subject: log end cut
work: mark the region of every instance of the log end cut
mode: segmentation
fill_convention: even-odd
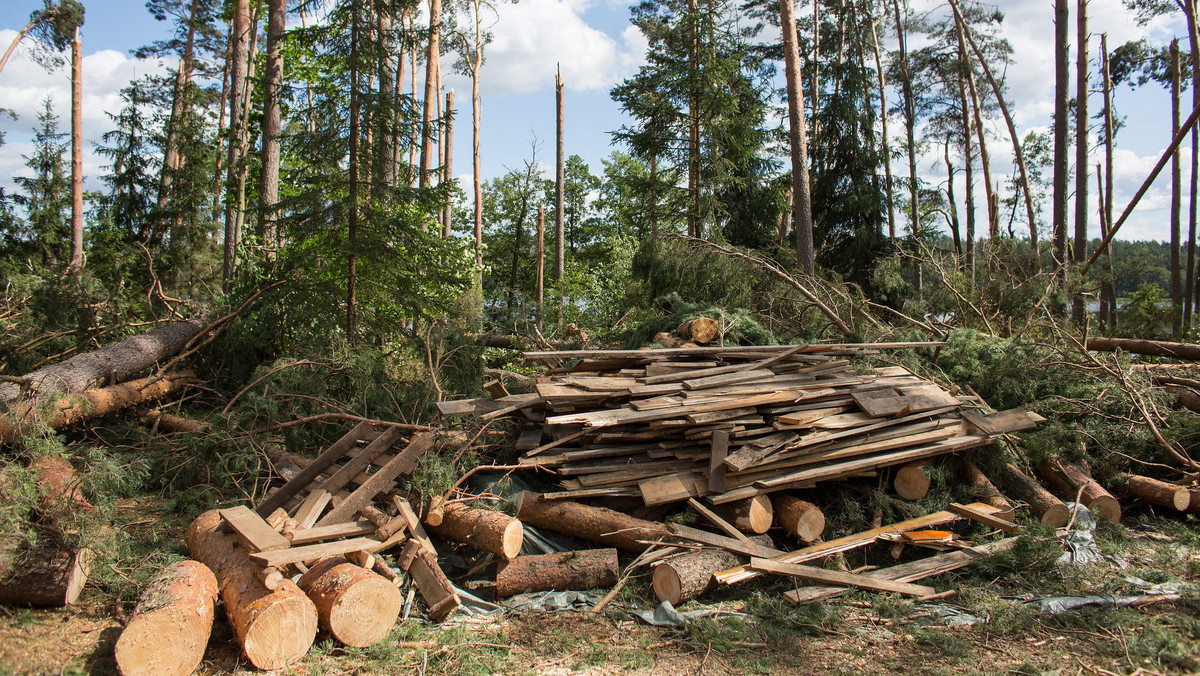
[[[124,676],[184,676],[193,673],[202,660],[210,635],[218,592],[216,579],[208,568],[196,561],[181,561],[165,569],[153,579],[144,591],[130,621],[122,632],[116,644],[114,654],[120,673]]]
[[[923,461],[903,465],[895,472],[894,485],[897,495],[907,500],[916,501],[923,499],[929,492],[931,481]]]
[[[299,584],[316,606],[320,626],[345,645],[355,647],[368,647],[383,639],[394,626],[403,605],[403,594],[387,579],[341,558],[334,557],[323,560],[315,565],[301,577]]]
[[[672,567],[665,565],[655,566],[652,576],[652,588],[658,601],[668,601],[674,606],[680,604],[682,600],[682,582],[678,572]]]
[[[1056,528],[1060,528],[1066,526],[1070,519],[1070,509],[1060,503],[1048,507],[1040,516],[1040,522],[1047,527]]]
[[[302,595],[278,599],[256,616],[254,622],[246,631],[243,641],[243,649],[247,657],[256,667],[266,670],[280,669],[296,661],[305,655],[311,647],[317,630],[317,618],[311,602]]]

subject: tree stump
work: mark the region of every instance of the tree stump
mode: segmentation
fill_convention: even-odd
[[[618,578],[618,556],[616,548],[607,548],[518,557],[503,564],[496,576],[496,595],[501,598],[529,592],[587,590],[614,586]]]
[[[702,346],[713,341],[719,333],[719,325],[717,321],[706,317],[700,317],[695,319],[685,321],[678,326],[676,331],[677,335],[685,341],[690,341]]]
[[[373,572],[339,557],[330,557],[315,564],[299,580],[299,585],[316,607],[319,625],[343,644],[354,647],[367,647],[376,643],[387,635],[395,624],[403,605],[403,595],[392,582]]]
[[[88,549],[76,550],[54,536],[40,538],[37,546],[32,545],[26,536],[18,534],[0,534],[0,604],[39,607],[62,607],[76,602],[88,577],[91,554]]]
[[[250,552],[233,537],[219,531],[222,520],[218,510],[211,510],[198,516],[188,528],[185,538],[192,557],[208,566],[217,578],[225,611],[247,658],[258,668],[268,670],[279,669],[298,660],[306,654],[315,639],[318,623],[316,608],[295,583],[287,579],[275,590],[268,589],[258,577],[263,567],[248,556]]]
[[[196,561],[184,560],[167,567],[153,577],[141,594],[138,604],[116,643],[115,658],[120,672],[125,676],[184,676],[193,673],[202,660],[210,635],[218,592],[217,579],[207,567]]]

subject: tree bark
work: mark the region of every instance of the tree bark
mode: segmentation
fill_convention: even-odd
[[[944,145],[944,159],[947,169],[947,196],[949,216],[949,222],[953,244],[956,256],[956,268],[960,266],[963,253],[957,203],[954,192],[955,171],[950,159],[949,149],[950,145],[950,137],[948,136]]]
[[[83,248],[82,144],[82,47],[80,29],[76,27],[71,45],[72,57],[72,130],[71,191],[72,219],[70,257],[69,269],[76,278],[80,277],[85,263]]]
[[[792,166],[793,224],[796,240],[797,255],[801,271],[808,275],[815,275],[815,258],[811,198],[808,168],[807,138],[799,54],[793,0],[781,0],[780,9],[788,99],[789,121],[789,134]]]
[[[780,492],[772,494],[771,498],[774,509],[775,522],[785,531],[803,542],[809,543],[820,539],[825,527],[825,517],[821,509],[809,502],[800,499],[787,493]]]
[[[496,576],[496,595],[500,598],[506,598],[517,594],[541,591],[562,591],[587,590],[610,587],[617,583],[618,575],[618,551],[614,548],[607,548],[518,557],[503,564]]]
[[[1107,337],[1088,337],[1086,344],[1087,349],[1092,351],[1111,352],[1119,350],[1134,354],[1172,358],[1184,361],[1200,361],[1200,345],[1189,343],[1183,343],[1138,339],[1107,338]]]
[[[116,643],[114,653],[118,668],[123,676],[186,676],[194,672],[202,660],[210,636],[218,593],[218,585],[214,574],[203,564],[190,560],[183,560],[164,568],[151,579],[140,595],[138,604]]]
[[[163,161],[160,173],[157,201],[158,218],[162,219],[174,198],[173,191],[174,173],[178,171],[182,163],[178,150],[179,142],[179,132],[185,115],[187,95],[190,86],[195,37],[196,15],[200,0],[192,0],[190,5],[187,32],[181,59],[176,72],[176,79],[172,99],[172,109],[166,125],[166,136],[163,152]],[[175,218],[172,216],[170,228],[165,228],[160,221],[155,228],[155,237],[162,237],[163,229],[170,229],[169,239],[173,239]]]
[[[25,394],[30,398],[36,399],[59,394],[76,392],[110,383],[124,381],[157,363],[163,362],[177,354],[208,325],[207,320],[200,318],[165,325],[143,334],[105,346],[35,370],[21,377],[27,382]],[[15,383],[0,383],[0,403],[10,402],[22,395],[22,386]]]
[[[1200,188],[1200,131],[1191,126],[1191,172],[1189,192],[1189,232],[1187,246],[1187,276],[1185,280],[1185,293],[1183,327],[1184,332],[1190,330],[1196,293],[1198,289],[1196,282],[1195,249],[1197,230],[1198,188]],[[1191,52],[1193,107],[1200,109],[1200,87],[1195,84],[1200,81],[1200,29],[1197,25],[1196,5],[1195,0],[1186,0],[1185,11]]]
[[[919,182],[917,174],[917,158],[915,136],[916,113],[911,71],[909,67],[906,40],[906,25],[902,20],[900,4],[901,0],[892,0],[896,19],[901,85],[905,119],[907,154],[908,152],[910,204],[910,234],[915,237],[919,230],[920,209],[919,202]]]
[[[692,46],[689,58],[689,95],[688,118],[689,127],[688,150],[688,193],[687,222],[688,236],[697,238],[701,237],[701,200],[700,177],[701,169],[700,146],[699,85],[700,75],[700,42],[699,27],[701,15],[697,8],[697,0],[689,0],[689,9],[688,20],[691,24]]]
[[[654,567],[652,577],[652,588],[658,601],[668,601],[676,606],[698,597],[715,587],[717,583],[713,576],[717,572],[733,568],[746,563],[749,560],[722,549],[707,548],[674,557]]]
[[[265,587],[259,577],[262,566],[249,557],[249,552],[231,535],[220,532],[222,520],[218,510],[210,510],[197,517],[186,530],[185,538],[191,556],[211,569],[217,579],[224,608],[236,636],[250,662],[258,668],[268,670],[279,669],[297,661],[307,653],[315,637],[318,625],[316,608],[295,583],[286,578],[278,589],[272,591]]]
[[[5,65],[8,61],[20,41],[37,25],[50,17],[50,11],[46,10],[36,14],[32,17],[18,33],[0,59],[0,72],[2,72]]]
[[[0,604],[37,607],[62,607],[76,602],[88,577],[91,552],[87,549],[77,550],[53,538],[39,538],[36,546],[23,535],[0,533]]]
[[[1067,464],[1056,458],[1052,458],[1038,464],[1036,468],[1039,474],[1058,491],[1059,495],[1072,498],[1078,494],[1082,503],[1090,509],[1098,518],[1107,520],[1113,523],[1119,523],[1121,516],[1121,507],[1118,501],[1099,484],[1077,467]]]
[[[430,525],[430,530],[442,538],[456,542],[468,544],[481,550],[493,553],[506,559],[512,559],[519,555],[523,542],[523,525],[521,521],[496,511],[473,508],[461,503],[453,503],[442,508],[441,521],[437,526]]]
[[[192,372],[181,372],[157,378],[153,377],[67,395],[57,400],[48,401],[44,404],[37,401],[22,402],[10,406],[6,415],[0,415],[0,444],[9,443],[26,435],[37,432],[42,425],[58,429],[86,420],[100,417],[180,391],[194,378]]]
[[[433,127],[434,110],[439,96],[436,88],[439,70],[441,14],[441,0],[429,0],[430,21],[425,80],[421,152],[418,182],[419,188],[427,187],[429,180],[428,172],[432,161]]]
[[[1060,289],[1065,291],[1067,276],[1067,247],[1068,177],[1069,173],[1068,152],[1070,141],[1068,134],[1068,105],[1069,93],[1068,56],[1069,0],[1055,0],[1055,97],[1053,133],[1054,137],[1052,206],[1053,214],[1053,257],[1055,265],[1055,273]],[[1064,310],[1059,303],[1055,303],[1055,310],[1061,314]]]
[[[298,584],[315,606],[320,627],[344,645],[363,648],[373,645],[386,637],[395,624],[404,603],[403,595],[394,584],[381,576],[339,557],[329,557],[315,564],[300,578]]]
[[[1170,288],[1172,301],[1176,311],[1173,336],[1180,336],[1185,299],[1181,263],[1181,228],[1182,188],[1181,178],[1182,156],[1181,149],[1177,145],[1171,158],[1171,244],[1169,265],[1170,269]],[[1174,39],[1170,44],[1170,65],[1172,120],[1172,138],[1178,135],[1180,123],[1180,110],[1181,72],[1178,39]]]
[[[963,467],[961,477],[964,482],[972,492],[975,499],[995,507],[1001,511],[993,514],[998,518],[1011,522],[1016,512],[1011,504],[995,486],[987,476],[972,463],[966,462]]]
[[[454,202],[454,192],[452,183],[454,179],[453,172],[453,128],[454,106],[454,92],[450,89],[445,96],[444,135],[445,141],[443,175],[443,182],[447,187],[447,201],[444,212],[443,221],[443,237],[449,238],[452,233],[452,222]]]
[[[889,238],[895,241],[896,233],[890,142],[888,130],[888,106],[886,90],[886,77],[882,62],[877,30],[877,24],[886,21],[886,7],[884,7],[883,15],[877,20],[870,16],[869,3],[864,0],[864,13],[867,14],[871,30],[871,45],[875,63],[879,93],[881,135],[883,162],[885,173],[885,191],[887,207],[887,218]]]
[[[1113,151],[1115,128],[1112,107],[1112,95],[1113,89],[1106,32],[1101,37],[1101,46],[1103,57],[1105,123],[1105,163],[1103,205],[1101,223],[1103,231],[1102,236],[1107,235],[1106,230],[1112,222],[1113,210]],[[1102,317],[1101,326],[1110,330],[1117,326],[1115,288],[1115,274],[1110,251],[1105,253],[1109,268],[1109,276],[1101,283],[1101,294],[1103,303],[1106,307]],[[1178,236],[1178,209],[1176,208],[1173,222],[1174,234]],[[1178,270],[1178,245],[1173,250],[1175,257],[1175,269]],[[1178,98],[1176,94],[1174,110],[1178,112]],[[1178,63],[1175,69],[1178,73]],[[1180,123],[1175,118],[1175,124]],[[1175,322],[1178,327],[1178,317]]]
[[[285,38],[286,8],[284,0],[268,0],[268,15],[267,51],[265,65],[264,96],[261,135],[262,139],[262,157],[258,188],[260,215],[258,226],[258,235],[263,244],[269,247],[278,237],[278,215],[281,132],[281,94],[283,83],[283,65],[282,44]]]
[[[1033,512],[1039,519],[1042,524],[1054,528],[1058,528],[1066,525],[1070,518],[1070,512],[1062,502],[1033,479],[1029,477],[1010,464],[1005,463],[1001,468],[1004,482],[1014,496],[1028,504]]]
[[[1189,490],[1185,487],[1151,478],[1132,474],[1119,474],[1115,478],[1118,482],[1122,482],[1124,491],[1135,496],[1148,503],[1184,513],[1189,507],[1191,498]]]
[[[229,143],[227,156],[223,267],[223,284],[226,291],[230,288],[236,266],[236,251],[240,237],[236,195],[229,194],[237,180],[239,167],[243,160],[240,154],[242,133],[241,123],[246,87],[250,21],[249,16],[249,0],[235,0],[233,9],[232,32],[232,47],[228,56],[230,77],[229,90]]]
[[[556,74],[555,84],[556,90],[556,176],[555,199],[555,235],[556,239],[555,282],[559,295],[559,305],[558,322],[562,322],[562,283],[565,267],[565,209],[564,204],[565,174],[564,97],[564,83],[559,70]]]
[[[575,537],[634,552],[641,552],[649,546],[641,542],[665,538],[671,534],[663,523],[642,520],[606,508],[589,506],[577,502],[542,500],[538,494],[526,490],[519,499],[516,516],[524,523],[566,534]]]
[[[1077,22],[1076,102],[1076,144],[1074,238],[1072,259],[1077,265],[1086,261],[1088,240],[1087,233],[1089,176],[1090,178],[1088,97],[1089,93],[1089,65],[1087,15],[1087,0],[1077,0]],[[1072,299],[1072,320],[1079,326],[1083,326],[1085,309],[1082,293],[1077,290]]]
[[[970,116],[965,74],[961,74],[959,81],[959,100],[961,111],[961,117],[965,184],[964,195],[966,228],[964,242],[964,260],[969,279],[974,283],[975,243],[975,232],[974,169],[973,124]]]
[[[998,201],[995,197],[986,140],[986,135],[983,123],[981,102],[976,85],[975,74],[969,55],[965,37],[965,22],[956,16],[957,35],[959,50],[973,116],[973,123],[978,142],[980,162],[983,171],[988,214],[988,235],[990,240],[999,238],[999,222]]]
[[[359,51],[359,15],[360,11],[357,1],[352,0],[350,68],[350,81],[349,104],[350,109],[348,161],[349,177],[349,209],[347,233],[347,290],[346,331],[348,340],[353,344],[357,327],[357,243],[359,212],[359,165],[360,104],[358,93]]]
[[[543,319],[544,287],[544,260],[545,256],[544,243],[544,207],[539,204],[537,216],[536,253],[535,285],[536,307],[536,324],[540,331]]]

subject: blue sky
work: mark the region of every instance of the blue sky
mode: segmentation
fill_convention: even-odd
[[[499,4],[483,75],[482,163],[485,179],[523,165],[534,137],[540,141],[539,162],[548,167],[553,163],[555,66],[560,63],[566,84],[566,142],[568,153],[581,155],[600,174],[602,160],[613,150],[609,134],[624,123],[619,107],[609,99],[609,88],[634,72],[644,59],[645,40],[628,24],[629,4],[621,0],[524,0]],[[169,70],[173,63],[137,62],[129,51],[166,35],[168,27],[149,16],[141,0],[84,0],[88,16],[83,31],[85,58],[85,139],[95,142],[110,126],[104,113],[119,108],[117,93],[134,75]],[[1052,106],[1052,4],[1050,0],[1007,0],[1000,5],[1006,16],[1004,34],[1014,46],[1014,64],[1006,75],[1012,107],[1020,133],[1049,127]],[[68,112],[69,82],[65,71],[47,73],[31,62],[21,49],[0,75],[0,106],[17,111],[19,120],[0,119],[8,143],[0,151],[0,184],[11,189],[11,175],[21,173],[40,101],[49,93],[61,115]],[[1118,213],[1139,185],[1169,140],[1169,105],[1162,89],[1120,90],[1116,109],[1129,119],[1118,137],[1115,202]],[[1159,44],[1184,33],[1182,21],[1163,20],[1149,27],[1137,26],[1118,0],[1090,0],[1091,53],[1097,54],[1100,32],[1109,32],[1110,47],[1144,35]],[[1169,192],[1164,178],[1150,192],[1123,231],[1126,238],[1167,238]],[[454,88],[459,110],[455,126],[455,175],[470,180],[470,84],[464,76],[446,75],[446,85]],[[41,0],[5,0],[0,3],[0,49],[5,48]],[[1002,120],[985,121],[993,137],[990,148],[997,178],[1011,174],[1009,143]],[[933,184],[945,183],[945,170],[937,147],[923,150],[918,167],[923,178]],[[90,187],[97,187],[102,163],[90,151],[84,161]],[[911,0],[916,10],[942,11],[943,4],[934,0]],[[894,136],[902,133],[901,120],[893,115],[890,128]],[[798,14],[811,11],[806,0],[799,0]],[[1092,111],[1099,109],[1100,96],[1092,97]],[[977,186],[981,212],[983,186]],[[965,191],[960,175],[957,193]],[[906,172],[900,159],[896,171]],[[1091,230],[1099,233],[1094,217]]]

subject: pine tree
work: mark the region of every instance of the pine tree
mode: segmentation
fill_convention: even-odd
[[[70,188],[69,179],[64,171],[65,156],[67,151],[66,133],[59,130],[59,121],[48,96],[38,117],[39,124],[33,140],[34,149],[31,155],[22,155],[33,176],[28,177],[18,176],[13,179],[22,192],[14,199],[25,211],[24,226],[7,234],[8,244],[22,253],[25,258],[34,259],[45,267],[59,267],[69,263],[70,247]]]

